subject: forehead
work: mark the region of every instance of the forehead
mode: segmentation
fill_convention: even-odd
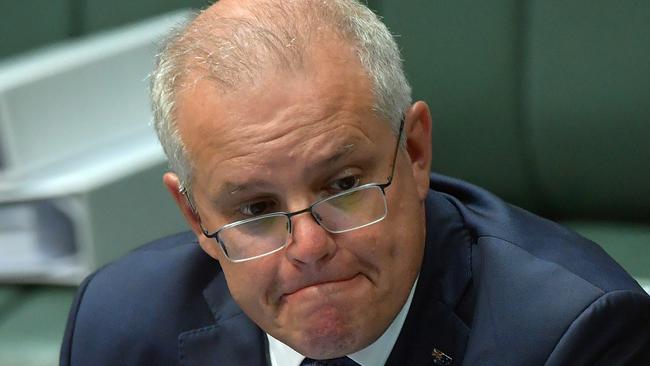
[[[359,146],[373,142],[378,130],[389,130],[388,124],[380,120],[373,110],[374,98],[370,81],[351,48],[337,44],[328,44],[311,53],[302,72],[274,72],[267,70],[265,77],[254,85],[234,92],[223,93],[207,78],[199,79],[192,88],[184,90],[179,96],[176,113],[180,134],[195,169],[195,181],[206,180],[213,184],[215,174],[226,169],[244,172],[286,163],[286,159],[295,159],[301,156],[336,153],[350,145]]]

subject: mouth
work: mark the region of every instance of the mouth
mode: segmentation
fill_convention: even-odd
[[[353,287],[362,279],[362,275],[359,272],[353,275],[348,277],[337,279],[320,281],[316,281],[312,283],[304,284],[288,291],[283,294],[280,299],[281,302],[286,302],[287,300],[304,296],[313,295],[327,296],[342,292],[349,288]]]

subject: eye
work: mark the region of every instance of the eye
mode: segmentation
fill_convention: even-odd
[[[239,208],[240,213],[245,216],[257,216],[272,212],[275,210],[276,206],[275,202],[271,200],[259,200],[245,203],[240,205]]]
[[[329,185],[328,190],[330,194],[334,194],[338,193],[354,188],[358,185],[360,180],[358,176],[349,175],[351,176],[346,176],[335,180]]]

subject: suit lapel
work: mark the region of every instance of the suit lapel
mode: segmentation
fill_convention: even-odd
[[[470,293],[472,273],[471,262],[472,239],[454,206],[441,193],[433,192],[427,197],[426,208],[427,234],[422,266],[413,300],[399,337],[386,365],[461,365],[470,331],[473,297]],[[451,358],[451,362],[445,361],[447,357]]]
[[[258,366],[267,364],[266,336],[242,311],[229,295],[223,274],[219,272],[215,279],[205,288],[203,294],[216,322],[210,325],[197,329],[181,333],[179,337],[179,351],[181,364],[189,366],[216,366],[227,365]]]

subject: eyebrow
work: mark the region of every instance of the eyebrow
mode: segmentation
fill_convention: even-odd
[[[347,156],[351,155],[354,150],[356,146],[355,144],[351,142],[341,146],[330,156],[317,162],[310,166],[309,170],[319,170],[330,165],[335,164]]]
[[[266,180],[256,179],[242,183],[238,183],[231,181],[225,181],[215,193],[214,197],[211,201],[215,204],[225,198],[244,193],[248,191],[259,190],[270,187],[272,185]],[[316,162],[309,167],[309,171],[318,171],[326,167],[337,163],[354,152],[355,150],[356,144],[352,142],[349,142],[338,147],[333,154]]]
[[[226,196],[232,196],[232,195],[250,190],[262,188],[269,185],[266,181],[256,179],[245,183],[224,182],[222,186],[217,193],[217,197]]]

